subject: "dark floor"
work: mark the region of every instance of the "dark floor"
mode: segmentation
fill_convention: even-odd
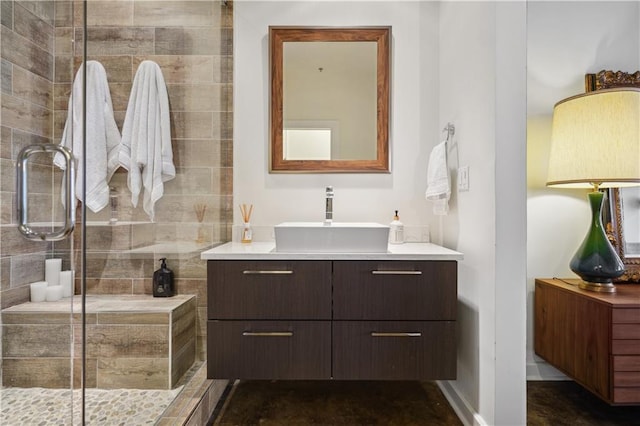
[[[265,425],[386,425],[462,425],[435,383],[425,382],[276,381],[241,381],[231,388],[216,409],[213,425],[228,426]],[[527,382],[528,424],[536,426],[588,425],[601,426],[640,426],[640,406],[611,407],[575,383],[567,381]]]
[[[559,426],[567,425],[576,426],[588,425],[601,426],[640,426],[640,406],[610,406],[588,391],[573,381],[532,381],[527,383],[527,424],[534,426],[550,425]]]

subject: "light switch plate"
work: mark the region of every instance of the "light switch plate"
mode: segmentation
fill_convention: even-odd
[[[458,182],[458,189],[460,192],[469,191],[469,166],[460,166],[458,169],[457,184]]]

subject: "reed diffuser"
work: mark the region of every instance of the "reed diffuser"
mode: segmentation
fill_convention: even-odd
[[[253,208],[252,203],[248,208],[246,204],[241,204],[240,209],[243,221],[243,226],[241,240],[242,243],[252,243],[252,230],[250,224],[250,220]]]
[[[205,233],[204,227],[202,223],[207,209],[207,205],[205,204],[199,203],[194,205],[194,209],[196,216],[197,220],[199,223],[196,241],[196,243],[203,243],[205,240]]]

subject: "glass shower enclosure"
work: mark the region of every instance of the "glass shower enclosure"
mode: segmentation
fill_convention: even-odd
[[[159,423],[182,424],[189,416],[189,405],[175,402],[194,388],[189,381],[199,376],[206,357],[206,266],[198,254],[216,243],[230,240],[232,213],[232,2],[216,0],[173,1],[159,0],[41,1],[0,0],[1,85],[0,106],[0,424],[148,424]],[[163,257],[174,274],[174,297],[153,297],[152,278]],[[123,145],[133,144],[157,145],[161,160],[142,161],[139,156],[121,155]],[[142,180],[156,164],[164,166],[154,191]],[[146,90],[155,94],[146,106],[155,114],[142,114],[140,97],[133,96]],[[146,141],[139,130],[144,122]]]

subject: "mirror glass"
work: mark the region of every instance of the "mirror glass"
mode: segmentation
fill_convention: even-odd
[[[640,258],[640,187],[628,187],[624,188],[620,188],[620,195],[622,211],[622,223],[624,239],[624,253],[626,258]]]
[[[270,172],[389,172],[388,142],[389,110],[389,27],[358,27],[354,28],[324,27],[270,27],[271,93]]]
[[[377,42],[285,42],[283,48],[283,86],[284,144],[283,159],[288,160],[374,160],[377,154],[376,131],[376,64]],[[318,147],[322,148],[323,156],[318,156]],[[291,149],[290,144],[295,144],[296,149]]]

